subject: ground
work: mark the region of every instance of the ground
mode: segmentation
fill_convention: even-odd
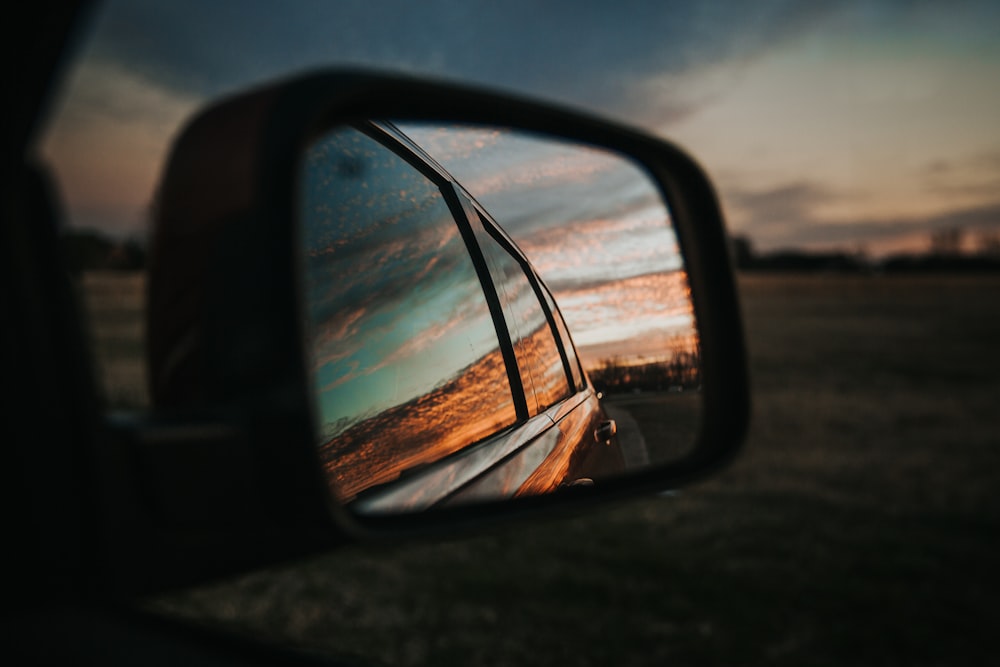
[[[844,665],[933,665],[982,664],[992,657],[995,627],[1000,627],[996,566],[1000,540],[1000,276],[754,276],[741,278],[754,390],[753,426],[743,454],[727,471],[675,495],[643,498],[578,517],[521,522],[485,534],[403,544],[355,546],[302,563],[148,601],[152,609],[378,664],[603,665]]]

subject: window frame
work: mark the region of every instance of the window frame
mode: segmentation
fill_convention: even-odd
[[[384,122],[367,121],[353,126],[399,156],[428,178],[439,188],[462,238],[479,280],[481,288],[492,318],[496,335],[503,358],[515,409],[515,422],[510,427],[520,426],[531,417],[528,405],[524,383],[517,365],[516,352],[508,331],[506,317],[481,248],[475,238],[469,216],[474,205],[470,196],[446,171],[419,147],[392,125]]]
[[[398,157],[427,179],[438,189],[461,236],[468,255],[472,263],[493,323],[498,345],[503,358],[515,412],[514,421],[505,427],[463,447],[457,453],[522,424],[529,418],[525,391],[518,371],[514,347],[506,329],[506,322],[502,307],[468,219],[468,213],[463,204],[463,194],[455,181],[434,161],[390,124],[372,121],[363,121],[355,123],[346,123],[344,127],[356,130]]]
[[[558,308],[554,298],[542,281],[528,259],[506,232],[484,208],[476,203],[475,207],[486,231],[504,250],[516,260],[527,278],[552,334],[559,352],[566,381],[570,391],[562,400],[568,398],[585,387],[585,375],[579,361],[579,356],[574,345],[574,356],[577,361],[581,382],[578,387],[572,369],[572,365],[566,350],[566,345],[573,345],[572,340],[566,341],[562,336],[546,295],[551,299],[553,304]],[[560,320],[564,321],[559,313]]]

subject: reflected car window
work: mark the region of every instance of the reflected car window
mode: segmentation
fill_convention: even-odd
[[[581,366],[564,320],[555,303],[554,299],[546,286],[539,281],[539,287],[544,296],[548,308],[556,325],[567,359],[566,360],[572,379],[574,389],[579,390],[584,388],[583,374]]]
[[[530,413],[537,414],[570,394],[570,387],[554,335],[530,282],[517,259],[510,254],[487,232],[481,219],[473,219],[473,229],[481,248],[504,311]]]
[[[516,415],[507,372],[483,289],[458,227],[438,186],[397,154],[357,129],[343,128],[319,138],[308,151],[300,178],[307,321],[321,456],[336,494],[345,501],[367,488],[393,480],[405,471],[437,460],[515,423]]]

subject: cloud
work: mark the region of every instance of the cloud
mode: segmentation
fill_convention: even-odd
[[[98,58],[127,64],[146,78],[184,93],[207,96],[308,67],[351,64],[385,67],[472,81],[541,94],[573,103],[612,108],[642,108],[646,81],[665,72],[678,72],[727,59],[747,57],[807,29],[839,3],[802,3],[780,0],[746,3],[647,2],[643,1],[538,3],[525,0],[456,3],[443,0],[388,2],[299,0],[292,9],[276,10],[272,2],[158,2],[154,1],[109,2],[95,28],[100,40],[93,53]]]
[[[943,158],[933,160],[919,170],[917,176],[922,180],[924,189],[929,192],[943,196],[954,196],[975,200],[991,200],[997,197],[1000,192],[1000,148],[958,158],[947,159]]]
[[[864,0],[725,2],[531,2],[527,0],[391,2],[300,0],[287,9],[262,0],[223,2],[109,0],[96,11],[92,34],[81,53],[88,76],[70,89],[56,128],[61,148],[53,158],[74,222],[114,228],[124,233],[138,229],[169,143],[186,113],[209,98],[317,66],[366,66],[467,81],[580,106],[679,136],[712,169],[757,169],[757,186],[791,181],[793,172],[802,180],[797,189],[769,192],[719,189],[733,212],[771,209],[771,219],[755,215],[736,222],[792,231],[795,220],[833,221],[819,206],[837,206],[833,192],[809,191],[809,182],[843,190],[836,177],[864,161],[879,175],[889,173],[877,159],[921,154],[917,161],[946,168],[994,122],[993,68],[1000,55],[996,32],[1000,19],[1000,5],[986,0],[947,3]],[[901,65],[915,61],[953,85],[928,103],[904,109],[870,104],[882,115],[851,118],[840,110],[841,98],[869,100],[871,92],[901,94],[925,80]],[[984,179],[965,182],[945,181],[943,170],[929,187],[951,197],[948,206],[969,208],[984,203],[993,184]],[[772,76],[753,79],[742,97],[732,93],[757,64]],[[967,141],[949,155],[930,147],[955,144],[961,127]],[[838,216],[875,217],[873,213],[844,211]],[[903,144],[891,145],[883,134],[898,135]],[[822,66],[837,59],[843,69]],[[830,114],[812,113],[825,104]],[[928,117],[946,121],[918,124]],[[866,186],[873,174],[858,176]]]
[[[801,221],[811,219],[816,206],[830,200],[832,196],[825,187],[818,184],[802,181],[798,181],[763,190],[749,191],[731,188],[727,191],[726,198],[727,203],[741,210],[744,214],[757,221],[756,226],[781,225],[791,221]]]
[[[910,239],[910,246],[914,236],[928,237],[935,230],[959,228],[967,230],[1000,230],[1000,201],[993,201],[981,205],[947,210],[943,212],[921,216],[909,215],[881,218],[863,217],[842,221],[819,218],[803,204],[797,209],[779,201],[778,208],[786,211],[799,210],[802,217],[767,217],[766,208],[762,206],[756,213],[765,217],[759,224],[749,220],[739,231],[749,235],[760,248],[771,249],[781,246],[796,245],[806,247],[840,247],[871,243],[890,249],[905,239]]]
[[[856,207],[854,215],[843,217],[830,214],[833,203],[879,197],[879,192],[842,192],[813,182],[800,180],[760,189],[730,187],[725,190],[725,204],[733,233],[748,235],[758,248],[766,250],[797,245],[805,247],[841,247],[867,243],[892,249],[896,240],[906,238],[912,239],[916,235],[926,237],[935,230],[954,228],[973,230],[1000,229],[1000,190],[997,186],[997,173],[981,172],[981,180],[975,184],[976,191],[985,196],[975,203],[960,203],[950,206],[941,206],[920,215],[909,209],[896,215],[867,213],[863,206]],[[966,170],[973,166],[985,167],[996,162],[997,154],[985,153],[966,161],[934,160],[928,163],[922,173],[937,180],[939,190],[956,173],[966,180],[955,182],[969,184]]]

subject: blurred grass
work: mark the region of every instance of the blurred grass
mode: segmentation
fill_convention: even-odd
[[[745,453],[724,473],[671,497],[642,498],[582,517],[521,522],[489,533],[447,540],[354,546],[302,563],[149,601],[156,610],[373,664],[618,665],[932,665],[981,664],[991,657],[1000,620],[996,571],[1000,531],[1000,277],[748,276],[741,279],[754,385],[754,420]]]

